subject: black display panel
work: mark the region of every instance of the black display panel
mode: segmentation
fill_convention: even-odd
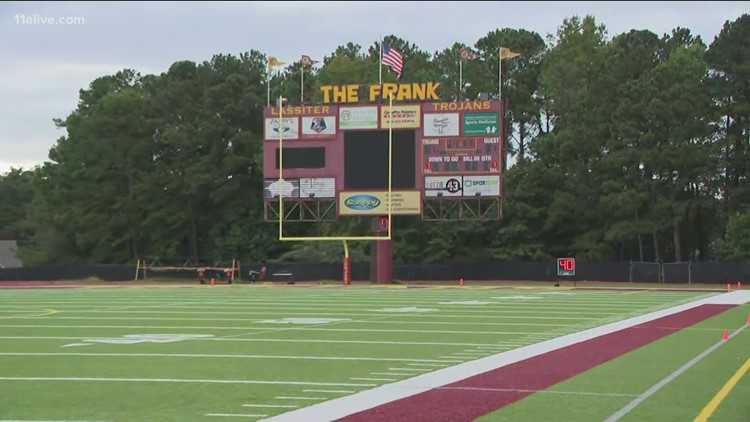
[[[325,153],[325,147],[308,147],[304,148],[296,147],[284,147],[283,156],[284,163],[283,164],[284,169],[313,168],[323,168],[326,166]],[[279,148],[276,148],[276,169],[279,169]]]
[[[344,144],[345,167],[344,171],[345,179],[344,183],[347,190],[376,189],[388,190],[388,131],[353,131],[345,133]],[[393,130],[393,140],[392,185],[393,189],[415,189],[415,156],[415,130]]]

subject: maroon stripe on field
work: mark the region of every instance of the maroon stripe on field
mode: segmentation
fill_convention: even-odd
[[[353,414],[337,420],[343,422],[390,422],[394,421],[425,422],[468,422],[528,396],[531,392],[476,390],[483,389],[526,390],[533,391],[542,390],[626,353],[662,338],[674,332],[695,324],[734,307],[736,305],[703,305],[694,308],[533,357],[450,384]]]

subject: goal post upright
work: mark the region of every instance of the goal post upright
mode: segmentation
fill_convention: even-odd
[[[283,189],[284,184],[283,173],[283,131],[279,131],[279,211],[278,215],[279,231],[278,240],[283,241],[316,242],[323,241],[342,241],[344,250],[344,284],[350,281],[350,276],[351,266],[347,241],[392,241],[392,218],[393,200],[392,196],[393,142],[393,118],[390,117],[388,131],[388,169],[387,210],[388,224],[386,236],[284,236],[283,229],[284,212],[283,204],[284,200]],[[278,100],[277,106],[279,114],[278,118],[279,122],[283,122],[283,116],[282,97],[280,96]],[[389,112],[392,117],[393,105],[393,94],[389,95]]]

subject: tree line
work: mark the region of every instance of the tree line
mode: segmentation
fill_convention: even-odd
[[[555,33],[545,36],[522,29],[497,29],[468,46],[458,42],[433,54],[393,35],[384,39],[400,51],[405,59],[400,82],[440,82],[442,99],[474,98],[482,92],[497,92],[499,46],[507,47],[522,55],[503,62],[503,94],[506,107],[505,148],[514,164],[505,169],[504,219],[491,222],[425,222],[412,217],[395,218],[394,259],[407,262],[479,261],[493,259],[545,259],[561,255],[590,260],[676,261],[750,258],[750,43],[750,14],[726,23],[710,45],[682,27],[661,36],[639,29],[610,37],[593,16],[566,18]],[[341,253],[338,245],[289,244],[277,241],[277,226],[263,222],[262,162],[263,116],[268,76],[273,97],[283,96],[298,103],[302,69],[307,102],[321,101],[319,86],[378,82],[378,42],[365,49],[351,42],[336,48],[318,67],[301,69],[300,60],[277,72],[269,72],[266,55],[255,49],[239,55],[217,55],[203,62],[179,61],[159,75],[143,75],[131,68],[97,78],[80,91],[78,108],[53,123],[68,131],[49,150],[49,161],[31,170],[14,169],[0,178],[0,238],[21,240],[21,254],[27,265],[65,263],[127,263],[144,256],[240,257],[257,263],[279,258],[337,263]],[[478,57],[463,64],[463,86],[459,86],[459,53],[466,47]],[[364,258],[368,245],[354,245],[354,257]],[[394,74],[383,69],[384,82],[395,82]],[[327,226],[308,230],[333,230]]]

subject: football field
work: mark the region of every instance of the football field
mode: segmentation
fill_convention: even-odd
[[[69,421],[150,421],[259,420],[476,359],[717,294],[704,292],[612,291],[529,288],[524,289],[364,287],[173,286],[169,287],[107,287],[0,290],[0,420]]]

